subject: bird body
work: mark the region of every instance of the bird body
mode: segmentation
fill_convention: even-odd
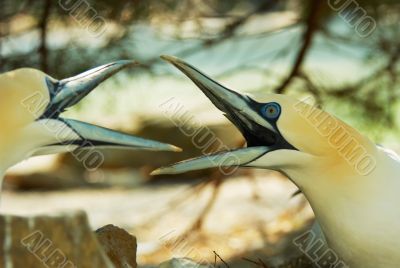
[[[210,78],[194,67],[175,57],[166,56],[162,58],[171,63],[189,77],[211,101],[238,129],[247,141],[247,147],[186,160],[154,171],[153,174],[173,174],[213,167],[223,168],[228,167],[248,167],[275,170],[287,175],[301,190],[309,202],[315,214],[318,229],[322,230],[321,237],[336,257],[326,261],[325,267],[374,268],[378,267],[393,268],[400,266],[400,193],[400,163],[395,155],[377,146],[365,136],[339,119],[305,102],[287,96],[275,94],[266,94],[263,101],[253,99],[226,88]],[[319,265],[319,256],[311,261]]]
[[[398,223],[400,216],[400,210],[397,205],[399,197],[398,192],[400,185],[396,176],[400,171],[400,163],[393,159],[384,152],[378,149],[376,154],[377,166],[371,173],[365,176],[353,174],[345,177],[341,171],[339,178],[334,166],[330,166],[329,162],[325,164],[318,158],[306,160],[308,168],[291,168],[285,169],[286,174],[298,185],[310,203],[327,244],[348,267],[398,267],[400,260],[398,252],[400,245],[400,229]],[[284,153],[280,157],[287,157]]]

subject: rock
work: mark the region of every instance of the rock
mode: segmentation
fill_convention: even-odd
[[[110,224],[103,227],[99,229],[95,232],[99,241],[112,263],[117,267],[130,267],[135,268],[137,267],[136,258],[137,242],[135,237],[131,235],[125,230]]]
[[[113,268],[113,265],[105,253],[91,229],[88,223],[86,214],[82,212],[77,212],[68,214],[56,216],[43,216],[25,217],[6,215],[0,215],[0,267],[27,267],[31,268],[40,267],[47,267],[51,268],[56,267],[70,268],[74,267],[85,268],[100,267]]]
[[[211,268],[211,266],[201,265],[197,263],[196,263],[190,259],[186,258],[174,258],[172,259],[167,261],[160,264],[159,268]]]

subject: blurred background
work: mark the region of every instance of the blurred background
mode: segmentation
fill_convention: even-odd
[[[242,169],[224,177],[218,170],[208,170],[176,176],[150,177],[149,172],[157,167],[215,150],[206,136],[187,134],[187,129],[212,133],[228,147],[243,146],[243,137],[189,80],[159,58],[161,54],[175,55],[184,59],[230,88],[250,94],[257,99],[269,92],[288,94],[301,99],[307,98],[357,128],[376,142],[395,150],[399,148],[398,112],[400,59],[400,3],[396,0],[301,1],[297,0],[133,0],[129,1],[45,0],[2,0],[0,12],[0,72],[22,67],[38,68],[56,78],[66,78],[98,65],[121,59],[135,59],[142,64],[122,72],[102,85],[76,107],[67,111],[64,115],[180,146],[184,149],[183,153],[104,151],[105,161],[99,169],[88,170],[70,154],[32,158],[12,168],[6,176],[0,209],[2,213],[25,215],[79,209],[87,212],[93,229],[112,222],[126,229],[138,237],[138,260],[140,265],[151,265],[176,256],[186,256],[202,262],[213,261],[216,253],[233,267],[244,267],[251,264],[242,258],[287,258],[291,253],[291,237],[308,226],[312,220],[312,212],[302,195],[293,196],[297,188],[284,176],[270,171]],[[179,243],[172,245],[163,242],[165,237],[176,238]]]

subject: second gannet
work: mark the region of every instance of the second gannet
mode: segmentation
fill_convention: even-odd
[[[173,174],[213,167],[248,167],[275,170],[286,174],[302,191],[311,205],[316,217],[317,227],[331,250],[332,255],[325,259],[324,267],[379,268],[396,268],[400,266],[400,163],[397,156],[377,146],[370,140],[355,129],[337,118],[313,106],[285,95],[267,94],[261,102],[226,88],[189,64],[175,57],[165,56],[162,58],[171,63],[189,77],[224,115],[240,130],[247,142],[247,147],[223,152],[188,160],[156,170],[153,174]]]

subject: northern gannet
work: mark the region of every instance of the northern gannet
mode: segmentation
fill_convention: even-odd
[[[324,267],[379,268],[391,268],[400,267],[400,164],[397,157],[377,146],[370,140],[355,129],[333,116],[313,106],[284,95],[266,94],[265,99],[261,102],[226,88],[205,75],[194,67],[177,58],[170,56],[161,57],[171,63],[192,80],[212,102],[240,131],[247,141],[247,147],[225,152],[221,152],[184,161],[154,171],[152,175],[163,174],[173,174],[213,167],[237,166],[276,170],[286,174],[298,187],[309,201],[315,214],[318,229],[322,230],[322,235],[329,247],[341,260]]]
[[[102,127],[79,121],[60,117],[61,113],[81,100],[101,83],[119,71],[129,66],[135,65],[135,62],[126,60],[113,62],[90,70],[76,76],[61,80],[57,80],[36,69],[23,68],[0,74],[0,190],[2,178],[6,170],[13,165],[31,156],[70,151],[81,148],[87,150],[92,148],[109,147],[163,151],[180,151],[179,147],[133,136]]]

